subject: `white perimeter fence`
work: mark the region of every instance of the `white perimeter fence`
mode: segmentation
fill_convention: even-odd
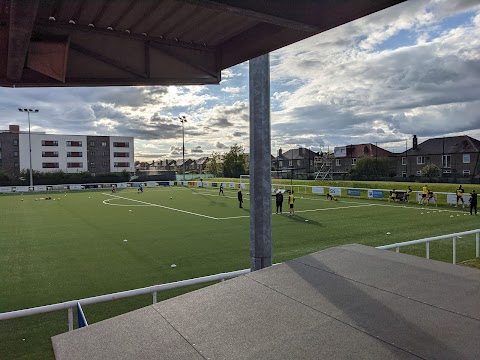
[[[0,313],[0,321],[17,318],[67,309],[68,315],[68,321],[69,331],[73,331],[73,309],[79,304],[84,305],[88,305],[107,301],[120,299],[149,293],[153,294],[153,303],[157,303],[157,292],[187,286],[209,282],[220,281],[249,273],[251,269],[245,269],[231,272],[224,273],[169,283],[120,292],[71,301],[32,308],[8,312]]]
[[[395,248],[397,253],[400,252],[400,247],[417,244],[426,243],[426,258],[430,260],[430,242],[435,241],[447,239],[452,239],[453,245],[453,264],[456,264],[456,246],[457,238],[468,235],[475,234],[476,236],[476,257],[479,258],[479,247],[480,229],[456,233],[426,238],[415,240],[399,243],[376,247],[378,249],[391,249]]]
[[[67,309],[68,315],[69,332],[73,330],[73,310],[78,304],[83,305],[87,305],[130,297],[145,294],[153,294],[153,303],[157,303],[157,292],[197,284],[216,281],[221,281],[249,273],[251,269],[245,269],[236,271],[207,276],[164,284],[157,285],[131,290],[98,296],[77,300],[20,310],[3,313],[0,313],[0,321],[5,320],[23,317],[44,313]],[[415,240],[376,247],[378,249],[391,249],[395,248],[397,253],[400,252],[400,247],[417,244],[426,243],[426,258],[430,260],[430,242],[447,239],[453,239],[453,264],[456,264],[456,242],[457,238],[468,235],[476,234],[476,258],[480,257],[479,250],[480,229],[467,231]]]
[[[61,191],[103,190],[110,189],[114,186],[118,189],[136,188],[142,183],[145,187],[172,186],[179,186],[199,188],[219,188],[221,183],[225,189],[243,189],[248,191],[250,188],[249,179],[239,179],[239,182],[222,182],[206,180],[182,181],[158,181],[111,183],[79,184],[38,185],[31,188],[28,186],[0,186],[0,193],[17,193],[38,192]],[[298,185],[283,183],[275,183],[276,179],[272,179],[272,193],[279,189],[292,190],[296,193],[323,195],[329,194],[339,197],[382,199],[388,198],[392,189],[377,189],[322,186]],[[456,193],[440,192],[434,192],[439,198],[436,199],[437,203],[455,205],[457,200]],[[421,191],[413,191],[411,201],[420,201],[422,196]],[[468,204],[471,195],[466,192],[463,196],[464,203]],[[405,192],[406,189],[401,189],[402,184],[399,182],[397,191]]]

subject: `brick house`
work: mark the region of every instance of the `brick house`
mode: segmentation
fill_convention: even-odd
[[[480,141],[466,135],[460,136],[428,139],[419,145],[416,135],[414,135],[412,148],[403,153],[397,154],[397,176],[406,177],[420,177],[422,168],[429,164],[434,164],[442,170],[442,177],[447,178],[463,178],[478,179],[480,176],[479,162],[480,158]]]
[[[277,178],[289,178],[293,175],[294,178],[305,179],[309,176],[312,177],[315,171],[314,162],[317,153],[306,148],[290,149],[284,153],[279,148],[278,156],[272,158],[272,165],[271,169],[274,175],[273,176]]]
[[[334,178],[338,178],[343,177],[348,174],[354,167],[358,159],[367,157],[372,158],[393,158],[395,154],[382,148],[370,143],[366,144],[360,144],[337,147],[334,148],[334,159],[332,165],[333,174]]]

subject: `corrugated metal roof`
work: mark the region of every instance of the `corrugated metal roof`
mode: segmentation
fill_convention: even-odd
[[[324,1],[302,0],[290,1],[224,0],[67,0],[0,0],[0,86],[72,86],[174,84],[208,84],[219,83],[221,70],[293,43],[406,0],[362,0]]]

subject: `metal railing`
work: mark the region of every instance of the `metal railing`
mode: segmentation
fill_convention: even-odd
[[[417,244],[424,243],[426,244],[426,258],[430,260],[430,242],[435,241],[447,239],[453,239],[453,264],[456,264],[456,246],[457,238],[467,235],[476,234],[476,258],[480,257],[479,251],[480,247],[479,248],[480,229],[475,229],[477,230],[473,230],[456,233],[438,236],[409,241],[376,247],[378,249],[391,249],[395,248],[397,253],[400,252],[400,247]]]
[[[157,303],[157,292],[187,286],[203,283],[228,279],[249,273],[251,269],[244,269],[231,272],[223,273],[169,283],[157,285],[125,291],[71,301],[15,311],[0,313],[0,321],[5,320],[23,317],[50,312],[67,309],[68,317],[69,331],[73,331],[73,310],[78,304],[83,305],[87,305],[124,298],[151,293],[153,294],[153,303]]]

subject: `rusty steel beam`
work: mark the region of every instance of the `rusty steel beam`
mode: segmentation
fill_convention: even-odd
[[[38,7],[40,0],[10,0],[10,18],[8,52],[7,77],[9,81],[15,82],[21,79],[26,59],[30,41]]]

